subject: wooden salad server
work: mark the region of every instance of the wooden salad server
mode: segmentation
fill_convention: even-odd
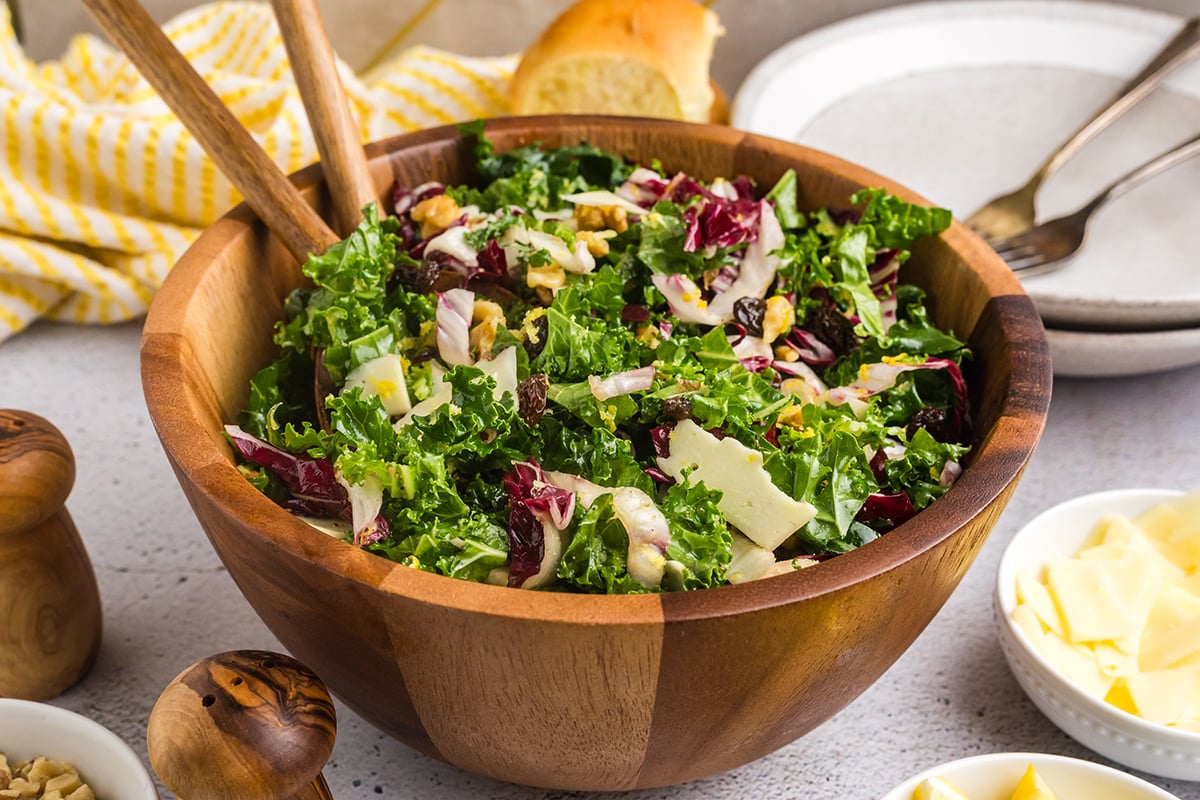
[[[321,771],[332,752],[336,736],[336,712],[323,682],[308,668],[292,657],[267,651],[245,650],[223,653],[195,662],[167,685],[151,711],[147,732],[147,749],[153,767],[166,786],[184,800],[226,800],[233,797],[249,800],[333,800]]]
[[[200,143],[216,164],[242,194],[248,204],[301,263],[311,254],[320,254],[340,239],[303,198],[297,189],[197,73],[137,0],[82,0],[104,31],[126,55]]]
[[[102,625],[101,602],[92,564],[65,504],[75,479],[75,463],[71,448],[59,430],[44,418],[24,411],[0,410],[0,696],[39,701],[55,697],[80,680],[91,668],[99,651]]]
[[[350,235],[361,220],[361,209],[377,198],[358,131],[338,72],[334,51],[329,41],[315,0],[271,0],[292,69],[317,145],[323,170],[333,201],[336,233],[344,237]]]

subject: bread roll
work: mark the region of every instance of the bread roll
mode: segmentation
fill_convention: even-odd
[[[692,0],[581,0],[561,14],[524,53],[510,86],[510,103],[513,114],[578,113],[602,113],[657,117],[707,122],[720,114],[720,96],[710,81],[709,70],[715,39],[724,32],[715,13]]]

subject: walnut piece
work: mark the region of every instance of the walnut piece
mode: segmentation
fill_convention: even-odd
[[[29,761],[17,762],[10,766],[5,755],[0,752],[0,800],[97,800],[93,790],[83,782],[76,769],[69,763],[39,756]]]

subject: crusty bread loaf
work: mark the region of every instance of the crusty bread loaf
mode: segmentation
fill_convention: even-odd
[[[570,113],[604,113],[659,117],[705,122],[714,120],[714,107],[719,116],[723,100],[710,81],[709,70],[715,39],[724,32],[715,13],[692,0],[581,0],[561,14],[524,53],[510,86],[510,103],[513,114]]]

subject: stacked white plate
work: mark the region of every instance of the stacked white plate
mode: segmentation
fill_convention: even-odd
[[[770,55],[754,69],[734,98],[734,127],[794,141],[839,155],[895,179],[964,218],[993,196],[1023,184],[1045,157],[1119,90],[1184,24],[1181,18],[1156,11],[1082,0],[963,0],[907,5],[850,19],[806,34]],[[1021,278],[1046,324],[1055,373],[1066,376],[1114,376],[1158,371],[1200,364],[1200,159],[1191,159],[1111,202],[1094,216],[1083,248],[1057,271]],[[1162,87],[1089,144],[1044,185],[1038,199],[1039,220],[1073,211],[1121,174],[1200,131],[1200,64],[1200,60],[1178,70]]]

